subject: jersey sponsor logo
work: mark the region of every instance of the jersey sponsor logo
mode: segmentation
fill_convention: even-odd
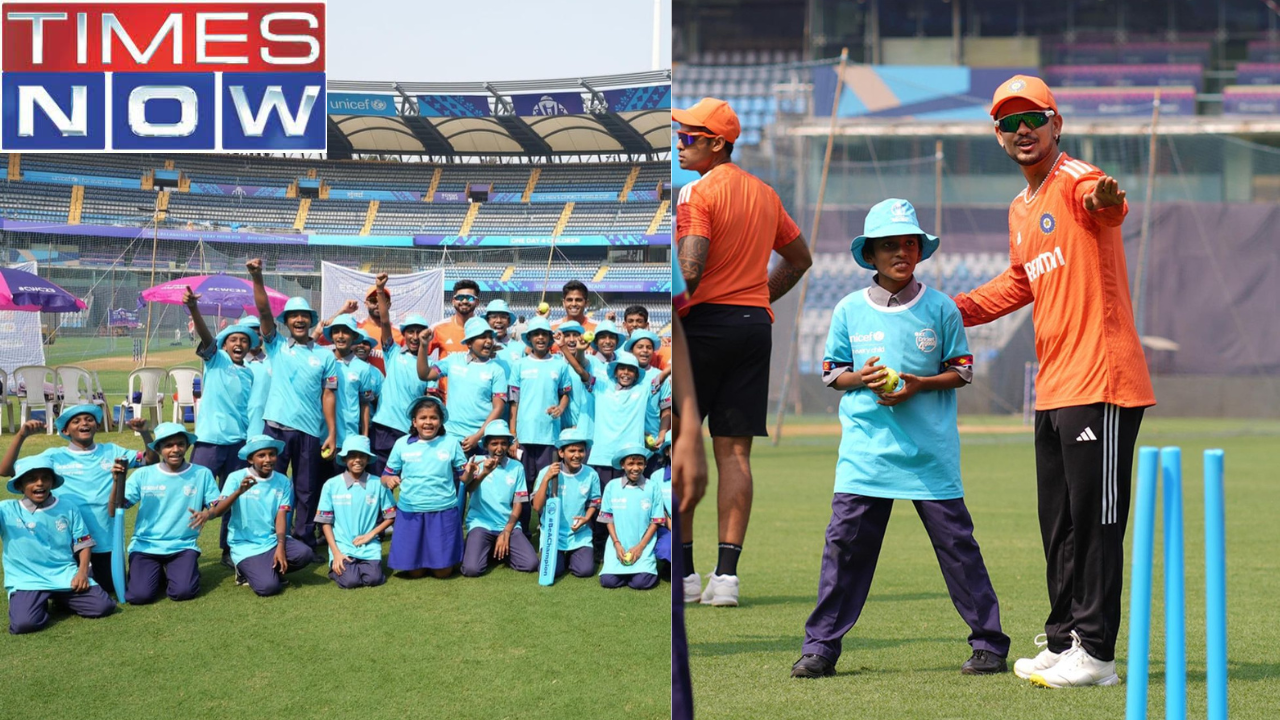
[[[923,352],[930,352],[937,347],[938,339],[934,330],[930,328],[925,328],[915,333],[915,342],[919,350]]]
[[[1040,217],[1039,224],[1040,230],[1047,235],[1052,233],[1056,227],[1056,223],[1055,219],[1051,213],[1046,212]]]
[[[861,334],[854,334],[850,335],[850,341],[855,343],[864,342],[879,342],[883,340],[885,336],[885,334],[882,330],[869,333]]]
[[[1065,265],[1065,257],[1060,247],[1056,246],[1053,251],[1042,253],[1023,265],[1029,282],[1034,282],[1038,277],[1059,267]]]

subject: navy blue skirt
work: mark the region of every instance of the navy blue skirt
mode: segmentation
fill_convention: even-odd
[[[656,557],[660,560],[670,562],[671,560],[671,532],[665,527],[659,526],[656,535],[657,540],[655,548]]]
[[[442,511],[422,512],[397,511],[388,559],[388,567],[398,571],[451,568],[461,563],[463,552],[462,519],[461,512],[456,506]]]

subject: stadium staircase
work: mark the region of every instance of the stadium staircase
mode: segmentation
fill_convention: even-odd
[[[378,209],[380,204],[378,200],[372,200],[369,204],[364,224],[359,234],[362,236],[366,236],[370,235],[372,227],[376,218]]]
[[[442,173],[442,167],[435,167],[429,187],[429,189],[422,199],[426,202],[433,202],[434,196],[441,181]]]
[[[576,203],[572,202],[567,202],[564,207],[557,223],[551,235],[553,237],[559,237],[563,232],[568,222]]]
[[[83,185],[76,185],[72,187],[71,200],[67,221],[69,225],[76,225],[80,224],[84,201],[84,193],[85,189]]]
[[[664,219],[670,205],[670,200],[663,200],[654,215],[645,233],[651,235],[656,234]]]
[[[311,198],[303,198],[299,204],[293,227],[295,230],[302,231],[306,224],[307,217],[310,209],[311,202]]]
[[[633,189],[641,171],[638,165],[632,167],[625,183],[618,197],[617,201],[621,203],[627,202],[628,196]]]
[[[500,278],[500,282],[504,282],[508,281],[515,272],[517,268],[515,265],[511,265],[506,268],[504,272]]]
[[[521,203],[529,203],[541,173],[541,168],[535,167],[530,174],[528,182],[522,196]]]
[[[459,228],[458,235],[463,236],[469,235],[471,228],[475,221],[480,209],[481,203],[471,203],[460,229]]]
[[[606,265],[602,265],[592,280],[593,283],[597,283],[601,282],[607,273],[610,268]]]
[[[18,153],[12,153],[9,155],[8,172],[8,179],[12,181],[22,180],[20,154]]]

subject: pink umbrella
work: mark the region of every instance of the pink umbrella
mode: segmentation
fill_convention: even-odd
[[[139,306],[148,301],[182,306],[185,292],[188,287],[201,297],[198,306],[202,314],[238,318],[242,313],[257,314],[253,296],[253,285],[249,280],[223,274],[184,277],[166,282],[143,291],[139,296]],[[272,312],[278,314],[283,308],[288,299],[286,295],[270,288],[266,288]]]
[[[66,312],[77,312],[86,308],[86,303],[55,284],[34,274],[12,268],[0,267],[0,310],[61,313]]]

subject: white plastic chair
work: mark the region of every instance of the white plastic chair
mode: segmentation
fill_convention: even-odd
[[[56,375],[54,370],[47,366],[23,366],[15,369],[11,376],[11,380],[20,397],[19,425],[25,423],[29,418],[30,409],[42,408],[45,415],[46,433],[52,435],[54,431],[56,392]]]
[[[198,402],[194,394],[194,383],[196,378],[202,378],[202,372],[191,368],[174,368],[169,371],[169,376],[173,381],[177,397],[173,405],[173,422],[182,423],[184,416],[183,408],[190,406],[193,410],[193,421],[198,409]]]
[[[144,367],[131,372],[128,376],[125,399],[120,405],[121,421],[119,426],[122,431],[126,427],[124,423],[124,409],[127,405],[133,409],[133,417],[140,417],[144,407],[149,409],[153,425],[158,423],[163,411],[163,404],[162,385],[168,373],[164,368]],[[140,402],[133,402],[133,396],[135,392],[140,392]],[[138,383],[135,391],[135,379]]]
[[[68,365],[55,368],[59,392],[62,398],[62,408],[83,404],[90,404],[100,406],[103,411],[105,431],[111,432],[111,411],[105,399],[100,392],[96,392],[96,376],[81,367]]]
[[[11,386],[9,376],[0,368],[0,405],[4,407],[8,428],[11,433],[15,432],[13,412],[13,407],[10,395],[16,394]],[[0,435],[4,430],[4,424],[0,422]]]

